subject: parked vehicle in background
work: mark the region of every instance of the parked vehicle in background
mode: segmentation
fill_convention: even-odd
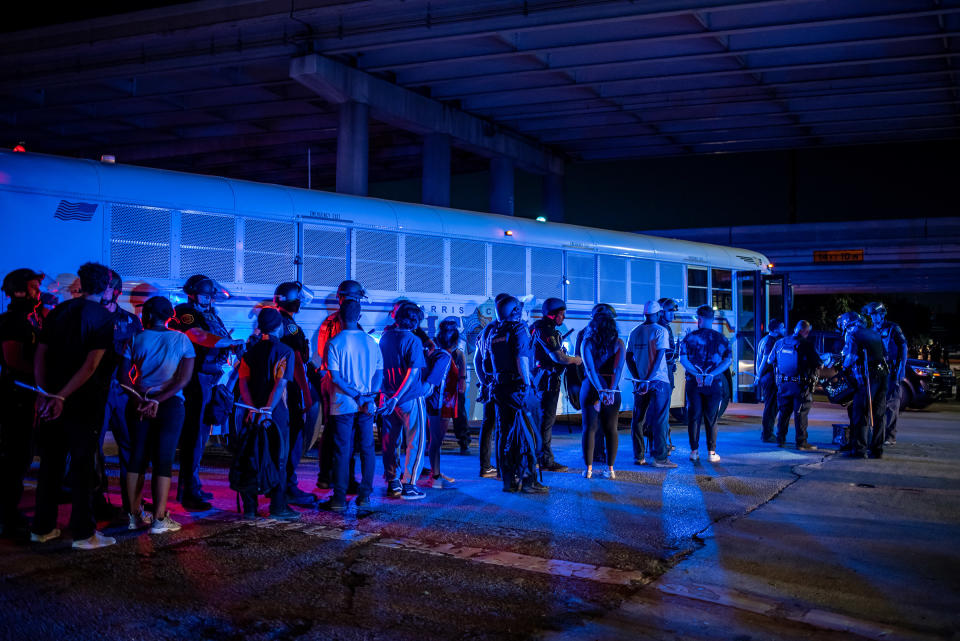
[[[953,371],[944,364],[933,361],[909,358],[906,365],[905,375],[901,383],[901,409],[908,408],[921,409],[936,401],[953,399],[956,389],[956,377]],[[843,347],[843,339],[839,332],[814,331],[809,335],[820,355],[838,357]],[[815,393],[824,394],[823,383],[831,378],[838,371],[832,366],[822,367]]]

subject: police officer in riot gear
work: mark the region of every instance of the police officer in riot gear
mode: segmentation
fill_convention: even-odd
[[[289,452],[286,460],[285,485],[287,500],[289,504],[302,507],[314,507],[318,500],[315,495],[302,490],[298,487],[296,468],[302,457],[305,437],[306,417],[313,405],[313,397],[307,377],[306,366],[310,359],[309,341],[299,325],[295,322],[294,317],[311,296],[309,291],[298,281],[281,283],[274,291],[274,303],[280,313],[282,321],[282,335],[279,341],[294,350],[295,358],[293,380],[287,384],[287,404],[289,412]]]
[[[581,364],[581,357],[567,354],[562,343],[562,337],[558,329],[565,319],[566,305],[564,301],[558,298],[547,298],[542,305],[542,318],[536,321],[531,328],[535,358],[534,366],[532,374],[539,407],[538,417],[539,437],[538,459],[542,470],[561,472],[567,471],[567,466],[558,463],[554,458],[551,446],[552,438],[552,429],[555,422],[563,372],[567,366]]]
[[[764,443],[771,443],[775,441],[774,428],[776,422],[778,405],[777,394],[777,384],[773,364],[768,363],[775,344],[786,335],[786,327],[780,319],[771,319],[769,323],[769,332],[763,336],[757,346],[755,364],[757,397],[764,405],[762,416],[762,431],[761,438]]]
[[[478,400],[483,406],[483,414],[479,440],[480,478],[493,478],[498,476],[498,469],[492,465],[492,452],[494,436],[496,429],[496,407],[493,397],[494,378],[492,372],[488,374],[484,364],[490,365],[486,349],[488,334],[496,328],[496,319],[483,327],[477,337],[474,354],[474,366],[478,379],[479,393]],[[511,296],[505,293],[500,293],[495,296],[495,304],[499,304],[503,300]]]
[[[767,358],[764,368],[773,370],[776,385],[779,416],[776,439],[779,447],[784,447],[791,413],[794,417],[796,442],[796,449],[802,451],[813,451],[818,449],[807,442],[807,418],[812,402],[812,392],[820,362],[819,356],[814,347],[807,339],[812,325],[803,319],[796,326],[792,336],[783,338],[776,342]]]
[[[868,448],[872,457],[881,459],[884,439],[883,417],[886,404],[886,392],[888,371],[884,358],[883,342],[878,333],[866,327],[865,319],[857,312],[850,311],[841,315],[836,322],[844,337],[844,346],[841,353],[842,367],[850,372],[857,383],[857,390],[850,405],[851,419],[851,437],[852,445],[849,455],[855,458],[866,458]]]
[[[484,369],[493,379],[493,397],[496,405],[497,443],[500,470],[504,492],[545,493],[549,490],[537,480],[536,445],[534,430],[527,413],[532,380],[529,361],[533,358],[532,342],[529,331],[521,320],[522,308],[520,303],[514,296],[507,296],[497,303],[497,320],[494,327],[486,334]]]
[[[0,419],[0,520],[3,536],[23,540],[29,535],[27,520],[18,508],[24,490],[23,481],[33,459],[33,438],[35,395],[32,391],[19,387],[16,383],[34,386],[34,355],[40,330],[39,317],[35,312],[40,303],[40,285],[45,275],[22,267],[11,272],[3,278],[2,291],[11,298],[6,312],[0,315],[0,406],[4,407]]]
[[[328,374],[327,364],[325,352],[327,344],[343,329],[339,308],[348,299],[360,302],[367,297],[365,290],[359,282],[352,280],[344,280],[339,285],[336,293],[338,308],[323,321],[318,331],[317,348],[312,359],[315,369],[313,373],[314,385],[319,391],[324,430],[319,442],[319,466],[317,484],[318,488],[325,489],[332,486],[334,444],[333,439],[333,429],[327,429],[328,423],[332,424],[329,414],[329,399],[333,393],[332,380]],[[351,475],[350,492],[356,484],[355,478]]]
[[[882,302],[870,302],[863,309],[863,313],[872,320],[874,330],[879,334],[884,346],[885,355],[889,369],[888,384],[885,403],[884,424],[884,445],[894,445],[896,441],[897,424],[900,407],[900,387],[905,375],[908,346],[904,335],[899,325],[886,319],[887,310]]]
[[[223,366],[228,362],[228,349],[244,344],[243,339],[233,339],[226,329],[214,306],[214,302],[220,291],[216,281],[204,275],[199,274],[190,277],[182,287],[188,298],[188,302],[176,306],[174,318],[169,321],[169,327],[185,333],[194,345],[196,357],[192,378],[184,390],[185,402],[185,418],[179,441],[180,461],[177,499],[185,509],[201,511],[211,509],[211,504],[205,499],[212,498],[212,494],[203,492],[199,477],[199,465],[205,447],[210,435],[210,426],[205,419],[205,410],[213,389],[221,375]]]

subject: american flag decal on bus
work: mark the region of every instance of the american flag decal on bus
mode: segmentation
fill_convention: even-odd
[[[92,218],[96,210],[98,205],[95,203],[72,202],[61,200],[53,216],[61,221],[70,221],[89,222]]]

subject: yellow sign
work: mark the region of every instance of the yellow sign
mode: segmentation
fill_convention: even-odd
[[[813,251],[813,263],[863,263],[864,249],[857,249],[855,250],[840,250],[818,251]]]

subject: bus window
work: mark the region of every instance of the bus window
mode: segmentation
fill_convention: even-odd
[[[486,296],[488,267],[486,243],[468,240],[450,239],[450,294],[481,296]]]
[[[519,298],[526,295],[526,248],[521,246],[493,244],[492,249],[492,288],[494,293],[507,292]]]
[[[647,260],[630,259],[630,281],[631,303],[634,305],[643,305],[647,300],[656,300],[656,262]]]
[[[243,265],[244,265],[243,282],[268,286],[273,286],[277,283],[296,280],[295,257],[296,253],[296,223],[246,218],[244,222]]]
[[[354,279],[362,283],[366,290],[376,290],[393,292],[399,289],[398,276],[399,272],[398,265],[399,253],[398,234],[391,232],[357,229],[353,243],[356,268],[354,274]]]
[[[444,293],[444,252],[443,239],[438,237],[410,235],[404,235],[404,291],[426,293]]]
[[[627,262],[626,258],[612,256],[600,255],[598,261],[599,301],[614,304],[625,304],[627,300],[627,283],[626,268]]]
[[[675,263],[660,263],[659,268],[660,287],[659,294],[660,298],[670,298],[675,300],[679,306],[683,307],[685,299],[684,292],[683,266]]]
[[[219,215],[185,211],[180,214],[180,254],[179,274],[183,279],[195,274],[204,274],[213,279],[223,283],[232,283],[236,281],[236,217],[231,215]]]
[[[573,300],[593,303],[595,299],[594,282],[595,273],[594,264],[594,255],[570,252],[566,252],[567,266],[566,275],[568,282],[567,296],[568,300]]]
[[[531,259],[530,257],[532,294],[536,299],[541,301],[551,297],[563,298],[562,282],[563,270],[562,251],[558,250],[538,248],[531,248]]]
[[[723,269],[711,269],[711,290],[712,306],[717,310],[733,311],[732,280],[732,271]]]
[[[708,303],[708,269],[693,267],[688,267],[687,272],[687,295],[688,307],[695,308]]]
[[[303,234],[303,281],[307,286],[321,290],[335,287],[347,277],[347,230],[342,228],[332,228],[304,225]]]

